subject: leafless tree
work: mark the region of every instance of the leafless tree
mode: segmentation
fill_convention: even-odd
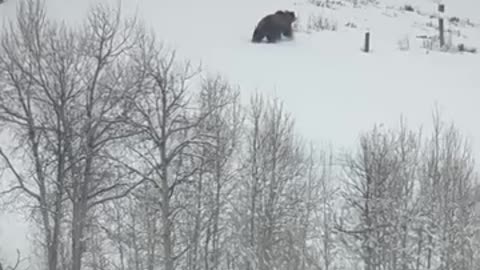
[[[328,151],[324,150],[311,149],[308,165],[307,190],[305,191],[307,206],[305,216],[306,220],[302,223],[305,228],[306,235],[304,237],[305,247],[304,256],[307,263],[302,269],[324,269],[326,270],[334,268],[337,264],[338,250],[339,245],[334,228],[334,220],[337,214],[336,207],[336,201],[338,197],[338,187],[333,184],[337,179],[334,163],[334,156],[332,150]],[[312,242],[316,245],[307,245],[308,242]],[[320,157],[316,158],[317,154]]]
[[[477,226],[474,222],[474,212],[473,205],[468,202],[472,195],[476,181],[476,177],[474,173],[474,163],[469,143],[464,139],[456,128],[452,125],[448,127],[441,121],[438,112],[435,112],[433,134],[427,141],[424,157],[425,162],[422,173],[421,198],[426,211],[423,215],[426,221],[424,225],[425,227],[422,237],[419,237],[419,265],[425,265],[425,269],[434,269],[438,267],[442,269],[473,269],[472,261],[473,251],[472,241],[474,237],[474,231]],[[427,244],[425,249],[420,245],[420,241]],[[424,253],[425,259],[420,255]],[[435,262],[439,262],[438,266]]]
[[[173,158],[169,166],[173,174],[171,181],[174,185],[169,197],[175,215],[171,217],[175,238],[174,249],[180,250],[180,256],[175,256],[175,267],[185,267],[189,269],[214,269],[220,267],[223,262],[222,258],[226,251],[223,234],[227,229],[227,219],[223,213],[232,190],[232,181],[236,176],[237,166],[234,161],[234,156],[238,150],[241,116],[237,89],[233,89],[221,77],[205,79],[201,84],[200,92],[195,92],[191,89],[184,88],[185,101],[188,94],[192,99],[190,103],[183,103],[180,96],[176,99],[172,98],[171,102],[178,102],[176,110],[190,111],[192,118],[181,118],[184,120],[197,122],[181,132],[173,133],[171,139],[174,144],[185,135],[186,131],[190,133],[192,140],[190,144],[185,146],[187,151],[180,151]],[[148,270],[165,261],[157,259],[165,249],[163,238],[157,236],[163,229],[162,203],[159,199],[159,187],[153,176],[148,176],[150,181],[143,183],[141,188],[133,192],[133,207],[126,210],[123,204],[114,204],[109,214],[111,223],[121,222],[121,225],[105,225],[105,229],[119,248],[126,244],[127,253],[133,253],[135,269],[140,269],[138,265],[145,265]],[[152,154],[144,154],[157,148],[148,150],[137,147],[144,143],[146,134],[139,133],[136,141],[127,144],[133,155],[144,156],[142,162],[127,163],[131,171],[142,177],[146,177],[143,162],[149,162]],[[118,219],[110,215],[115,211],[119,211],[131,217]],[[152,96],[148,97],[143,93],[137,93],[142,96],[141,102],[155,102]],[[170,94],[174,95],[179,88],[168,88],[163,94],[170,98]],[[138,121],[131,120],[127,123],[131,128],[139,129]],[[172,79],[174,61],[172,61],[172,70],[160,75]],[[182,178],[176,179],[182,171],[189,173]],[[183,125],[170,128],[184,127],[186,123],[176,123]],[[132,99],[131,102],[140,102],[140,99]],[[193,119],[195,114],[202,118]],[[147,91],[144,87],[137,91]]]
[[[283,110],[282,104],[277,99],[266,103],[260,95],[253,97],[248,113],[247,140],[245,144],[245,164],[244,183],[239,196],[243,197],[242,202],[244,209],[241,214],[244,220],[240,223],[244,231],[243,242],[245,266],[255,269],[284,268],[288,263],[288,254],[293,252],[292,247],[299,248],[299,231],[296,223],[299,219],[299,213],[296,207],[296,200],[300,197],[292,195],[298,193],[302,187],[301,181],[305,175],[305,152],[302,144],[294,132],[292,119]]]
[[[207,110],[200,110],[194,99],[195,93],[189,84],[193,83],[199,70],[193,68],[189,63],[181,64],[177,62],[173,51],[168,51],[160,46],[156,41],[154,35],[137,40],[137,49],[134,55],[135,63],[133,71],[138,79],[136,86],[136,91],[129,99],[125,106],[134,112],[124,121],[128,129],[138,133],[133,140],[125,144],[128,153],[121,162],[133,173],[152,184],[157,193],[156,205],[160,212],[160,223],[163,264],[166,269],[170,270],[175,269],[179,259],[187,252],[190,247],[184,243],[179,243],[182,238],[174,237],[184,231],[179,221],[185,219],[189,214],[186,207],[189,203],[187,191],[193,186],[195,176],[199,169],[198,165],[203,157],[199,156],[197,150],[206,145],[211,145],[211,134],[199,128],[214,112],[226,104],[217,104]]]
[[[117,270],[133,269],[137,270],[144,269],[150,269],[160,262],[157,257],[161,255],[159,251],[160,244],[158,232],[158,225],[159,215],[158,207],[155,207],[156,203],[156,196],[153,186],[146,181],[142,186],[135,190],[127,198],[111,203],[102,205],[102,210],[100,214],[102,218],[101,227],[102,232],[105,234],[107,245],[111,247],[110,257],[116,258],[110,261],[110,266]]]
[[[349,214],[337,228],[345,236],[344,243],[359,255],[366,270],[383,269],[473,269],[473,245],[476,225],[474,212],[470,200],[476,179],[470,146],[453,126],[446,128],[435,114],[433,134],[423,145],[421,133],[409,131],[403,124],[398,131],[385,132],[377,128],[361,137],[361,147],[357,157],[348,159],[346,170],[348,187],[345,191],[344,198]]]
[[[195,209],[192,242],[192,248],[188,253],[192,259],[189,263],[189,269],[223,269],[224,257],[228,250],[223,232],[228,231],[227,217],[223,214],[228,208],[234,186],[233,180],[238,179],[238,160],[237,156],[240,150],[241,128],[243,122],[242,111],[240,105],[238,90],[233,88],[221,77],[214,77],[204,80],[199,97],[200,111],[208,115],[199,127],[199,133],[207,134],[209,143],[198,148],[198,153],[201,157],[196,183],[196,202],[191,208]]]
[[[250,107],[248,113],[248,123],[250,126],[247,136],[246,149],[246,158],[245,162],[249,165],[246,166],[247,171],[244,176],[247,180],[245,184],[246,187],[241,194],[240,197],[248,198],[245,206],[246,212],[248,215],[240,225],[245,234],[240,238],[244,238],[243,245],[245,249],[242,254],[245,259],[245,267],[248,269],[256,269],[258,259],[256,249],[257,251],[257,243],[256,239],[257,235],[257,212],[260,186],[260,182],[263,175],[261,164],[261,148],[264,142],[264,138],[261,133],[261,124],[264,107],[264,102],[262,97],[258,95],[252,97]]]
[[[409,258],[407,245],[412,207],[413,186],[417,170],[419,147],[419,134],[409,131],[403,124],[399,131],[384,131],[380,128],[375,127],[372,131],[362,136],[360,140],[360,149],[355,157],[347,157],[345,172],[347,187],[344,192],[344,199],[349,210],[349,214],[337,228],[341,232],[348,237],[344,242],[355,252],[360,256],[366,270],[387,269],[408,269]]]
[[[129,184],[121,170],[117,170],[109,156],[117,154],[113,143],[131,135],[119,126],[120,120],[128,113],[122,105],[133,85],[123,66],[129,61],[127,56],[135,41],[143,33],[134,20],[123,22],[120,18],[120,10],[111,10],[103,6],[96,6],[90,11],[87,23],[79,31],[53,22],[46,18],[43,2],[27,0],[20,3],[16,23],[11,23],[2,39],[2,52],[0,56],[0,70],[2,94],[0,100],[0,119],[16,136],[14,148],[17,152],[1,149],[0,154],[7,167],[14,176],[16,183],[9,191],[19,192],[33,201],[43,232],[48,269],[53,270],[58,269],[60,241],[67,239],[65,232],[71,229],[71,270],[80,270],[87,239],[84,233],[89,221],[89,212],[99,205],[126,195],[137,184]],[[22,156],[27,158],[23,164],[17,164],[16,159]]]
[[[20,265],[22,261],[20,252],[17,248],[17,257],[14,265],[12,266],[6,266],[5,269],[0,261],[0,270],[17,270]]]

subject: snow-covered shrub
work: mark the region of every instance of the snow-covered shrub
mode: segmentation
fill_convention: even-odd
[[[466,46],[465,44],[461,43],[462,44],[458,44],[457,47],[460,52],[464,52],[475,53],[477,52],[477,49],[473,47]]]
[[[401,9],[405,11],[412,12],[416,11],[415,10],[412,5],[406,4],[401,8]]]
[[[313,5],[319,7],[327,8],[332,9],[336,9],[336,7],[341,6],[345,6],[345,4],[343,1],[327,0],[309,0],[308,2]]]
[[[454,16],[448,18],[448,23],[454,26],[469,27],[476,27],[476,24],[469,19],[467,18],[464,19]]]
[[[357,28],[358,27],[355,23],[351,22],[348,22],[344,25],[347,27],[353,28]]]
[[[453,16],[454,17],[449,18],[449,22],[454,24],[458,24],[460,21],[461,20],[457,17]]]
[[[317,6],[318,7],[328,7],[329,4],[328,0],[309,0],[308,2],[313,5]]]
[[[336,31],[338,28],[338,22],[330,18],[324,17],[323,15],[317,14],[311,14],[308,19],[307,26],[307,30],[310,31],[321,31],[325,30],[332,31]]]
[[[428,37],[424,37],[422,43],[422,48],[427,49],[425,50],[430,51],[434,50],[435,44],[438,43],[438,36],[426,36]]]
[[[299,32],[301,31],[300,22],[300,17],[297,16],[297,18],[292,24],[292,28],[293,32]]]
[[[375,0],[346,0],[346,2],[350,2],[353,6],[354,7],[368,6],[373,5],[378,5],[379,3],[379,1]]]
[[[463,52],[476,53],[477,49],[473,47],[467,46],[466,45],[462,43],[456,44],[453,42],[452,33],[448,31],[448,35],[445,37],[445,41],[443,46],[440,46],[440,40],[438,35],[428,37],[423,40],[422,47],[430,51],[439,51],[453,53]]]
[[[429,51],[438,50],[439,50],[440,46],[439,47],[440,41],[439,43],[439,38],[436,34],[435,36],[429,36],[423,39],[422,45],[422,49],[423,48]]]
[[[440,40],[438,37],[438,47],[439,47],[441,51],[450,52],[456,52],[458,51],[457,46],[456,47],[453,43],[452,33],[450,32],[447,33],[449,34],[445,36],[444,45],[440,47]]]
[[[398,46],[399,49],[403,51],[408,51],[410,48],[410,40],[408,36],[405,36],[405,37],[401,39],[397,42]]]

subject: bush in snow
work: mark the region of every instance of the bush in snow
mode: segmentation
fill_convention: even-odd
[[[373,5],[377,5],[380,3],[376,0],[347,0],[347,2],[350,2],[353,6],[359,8],[357,7]]]
[[[338,25],[337,21],[335,21],[329,18],[324,17],[323,15],[317,14],[311,14],[308,19],[307,26],[307,31],[323,31],[321,30],[335,31],[338,29]]]
[[[414,7],[408,4],[407,4],[405,5],[401,8],[401,9],[405,11],[413,12],[416,10],[413,8]]]
[[[357,28],[357,25],[355,23],[351,22],[348,22],[344,25],[347,27],[353,28]]]
[[[466,46],[465,44],[461,43],[457,45],[457,47],[460,52],[464,52],[475,53],[477,52],[477,49],[473,47]]]
[[[299,22],[299,18],[297,16],[297,20],[295,20],[292,24],[292,28],[293,32],[299,32],[301,31],[301,27]]]
[[[410,41],[408,36],[405,36],[405,37],[399,40],[397,44],[398,44],[399,49],[403,51],[408,51],[410,48]]]
[[[343,1],[325,0],[308,0],[309,3],[318,7],[323,7],[333,9],[335,9],[335,6],[345,6],[345,4]]]
[[[446,38],[444,46],[440,46],[440,40],[438,35],[433,36],[424,38],[424,40],[421,46],[429,51],[440,51],[454,53],[462,52],[475,53],[478,51],[475,47],[468,46],[462,43],[455,44],[453,41],[452,36],[452,32],[448,32],[448,34]]]
[[[426,49],[428,51],[439,50],[440,48],[440,43],[438,35],[433,35],[435,36],[429,36],[423,39],[422,46],[422,48]],[[446,44],[445,46],[447,46]]]

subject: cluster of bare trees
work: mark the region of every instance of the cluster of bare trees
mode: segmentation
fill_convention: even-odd
[[[174,53],[165,49],[133,19],[123,19],[118,10],[99,5],[91,9],[85,23],[76,29],[47,19],[42,1],[21,1],[16,21],[11,23],[2,36],[0,60],[0,115],[3,136],[8,136],[11,144],[0,147],[0,155],[12,184],[4,193],[21,200],[25,209],[31,210],[32,221],[37,225],[35,233],[40,269],[155,269],[162,265],[164,269],[237,269],[241,267],[268,269],[272,267],[305,267],[318,263],[308,251],[314,227],[306,228],[301,225],[312,219],[317,206],[319,177],[315,176],[315,160],[308,161],[294,132],[292,119],[283,111],[279,102],[269,103],[258,95],[247,110],[240,105],[239,92],[219,77],[200,79],[198,69],[176,60]]]
[[[478,212],[478,201],[473,197],[478,184],[474,169],[471,147],[453,126],[446,126],[435,113],[433,134],[424,140],[419,131],[411,131],[403,124],[398,131],[386,131],[376,128],[361,138],[360,148],[357,154],[346,159],[345,172],[346,185],[343,196],[347,212],[337,225],[347,246],[363,263],[366,270],[389,269],[443,269],[475,269],[479,267],[478,237],[480,226],[480,216]]]
[[[76,28],[53,22],[47,18],[41,1],[28,0],[21,2],[16,19],[2,35],[0,57],[0,132],[12,144],[0,146],[0,156],[4,171],[3,178],[11,180],[8,190],[1,192],[31,213],[38,253],[31,269],[155,270],[292,269],[296,270],[347,269],[355,262],[363,263],[366,270],[389,269],[452,269],[471,270],[480,265],[478,219],[474,211],[473,190],[476,178],[469,148],[455,129],[444,129],[438,121],[433,137],[424,143],[420,135],[405,128],[394,132],[375,130],[362,137],[358,154],[349,156],[338,171],[331,151],[319,150],[307,144],[295,133],[294,121],[278,101],[255,94],[247,105],[240,104],[239,91],[220,77],[202,78],[199,69],[177,60],[174,53],[166,49],[134,19],[123,19],[119,10],[100,5],[92,8],[84,24]]]

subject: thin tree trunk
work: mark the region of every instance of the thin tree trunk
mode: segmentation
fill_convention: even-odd
[[[212,241],[213,265],[212,269],[216,270],[219,264],[220,250],[218,249],[219,229],[219,223],[221,203],[220,199],[222,186],[221,181],[222,174],[220,164],[220,156],[218,146],[216,147],[215,164],[215,180],[216,184],[215,199],[214,218],[213,222],[214,222],[213,226]],[[219,140],[220,135],[217,131],[217,145],[220,143]]]
[[[147,269],[150,270],[154,270],[155,268],[156,248],[156,243],[157,227],[155,214],[151,216],[146,216],[147,228],[147,233],[148,237],[147,242]],[[146,213],[148,213],[148,204],[146,207]]]
[[[256,207],[257,207],[256,203],[258,188],[259,177],[258,172],[258,163],[257,158],[258,152],[259,120],[259,116],[255,116],[254,123],[254,127],[252,147],[252,182],[253,180],[252,187],[251,199],[250,214],[250,247],[252,252],[256,252],[256,243],[255,238],[256,240],[255,234],[256,230],[255,223]],[[251,270],[252,268],[250,261],[251,260],[247,260],[247,269]]]
[[[422,233],[423,230],[422,229],[418,229],[418,242],[417,251],[416,268],[414,269],[419,270],[420,270],[420,263],[422,251],[423,238]]]
[[[70,129],[67,122],[65,112],[65,97],[63,94],[62,97],[57,116],[57,151],[56,155],[58,159],[56,194],[55,195],[55,201],[53,221],[54,223],[53,232],[49,254],[49,270],[57,270],[58,260],[58,253],[60,237],[60,229],[63,209],[62,202],[65,190],[64,186],[66,174],[66,164],[68,157],[68,155],[71,151],[71,146],[68,139],[71,135]]]
[[[169,162],[167,159],[167,127],[166,127],[169,113],[168,109],[167,94],[167,89],[162,88],[161,98],[162,108],[162,115],[161,136],[162,140],[160,143],[160,152],[162,164],[161,171],[162,174],[161,179],[161,185],[162,203],[161,207],[163,226],[163,231],[162,235],[164,251],[164,270],[174,270],[173,252],[172,229],[170,202],[170,197],[169,174],[168,170]]]
[[[134,209],[131,205],[131,200],[129,206],[130,210],[130,214],[132,218],[132,227],[131,225],[132,231],[132,242],[134,250],[134,260],[135,270],[140,270],[140,257],[138,243],[136,227],[136,216],[134,213]]]
[[[406,248],[407,250],[407,244],[408,228],[406,223],[402,225],[403,230],[402,241],[402,270],[407,270],[407,253]]]
[[[209,270],[209,255],[208,257],[209,252],[208,248],[209,246],[211,235],[211,231],[210,226],[208,226],[207,231],[204,247],[204,254],[205,252],[204,260],[204,264],[205,270]]]
[[[83,175],[77,175],[77,182],[74,187],[72,229],[72,270],[82,270],[82,257],[85,250],[84,230],[87,222],[88,200],[89,185],[93,176],[94,141],[93,126],[93,112],[94,97],[93,93],[94,88],[93,86],[87,98],[86,113],[86,129],[84,134],[86,139],[85,146],[85,165]]]
[[[82,270],[82,260],[83,254],[85,250],[84,230],[86,226],[87,218],[87,204],[88,184],[91,178],[92,158],[88,153],[91,153],[91,144],[88,146],[87,155],[85,166],[85,172],[80,187],[75,188],[77,189],[76,195],[74,192],[73,214],[72,223],[72,270]]]
[[[192,270],[196,270],[197,269],[198,259],[199,245],[201,221],[202,196],[203,188],[203,168],[204,164],[202,163],[200,168],[199,178],[197,186],[197,197],[196,199],[197,201],[195,217],[195,223],[193,241],[193,246],[192,251],[193,255],[193,259],[191,267]]]
[[[432,265],[431,263],[432,259],[433,251],[432,253],[433,245],[433,238],[429,233],[428,239],[429,245],[428,243],[427,260],[427,269],[430,270]]]

